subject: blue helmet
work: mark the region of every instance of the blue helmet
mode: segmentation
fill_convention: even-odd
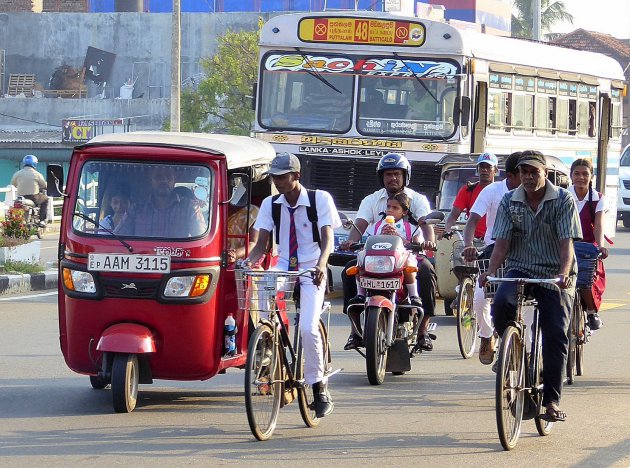
[[[399,153],[386,153],[380,160],[376,169],[381,186],[384,186],[383,176],[384,170],[401,169],[405,174],[405,186],[408,186],[411,178],[411,165],[405,156]]]
[[[23,167],[29,166],[33,168],[36,168],[38,163],[38,158],[35,156],[30,154],[23,157],[22,163]]]

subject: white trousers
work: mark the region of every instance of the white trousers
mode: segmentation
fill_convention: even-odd
[[[479,336],[483,338],[489,338],[493,336],[494,330],[490,312],[491,304],[490,299],[486,299],[484,296],[484,289],[480,287],[477,281],[475,281],[475,288],[473,302],[473,307],[479,329]]]

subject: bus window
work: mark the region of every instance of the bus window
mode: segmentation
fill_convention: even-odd
[[[556,114],[556,126],[558,133],[562,133],[566,134],[568,131],[568,111],[569,105],[568,100],[564,99],[560,99],[557,101]]]
[[[578,107],[578,124],[577,122],[578,135],[583,136],[589,136],[589,102],[580,101]]]
[[[514,130],[521,131],[531,132],[533,125],[533,95],[517,95],[519,94],[513,96],[513,112]]]
[[[360,98],[357,115],[357,128],[360,133],[366,135],[401,137],[407,136],[435,138],[446,138],[454,134],[453,104],[457,95],[457,85],[459,78],[452,77],[457,73],[457,66],[448,62],[438,62],[401,59],[397,62],[390,59],[386,62],[390,71],[381,71],[377,74],[371,74],[372,65],[364,64],[364,71],[359,80]],[[382,62],[377,59],[370,59],[374,64]]]
[[[507,93],[498,92],[493,92],[491,91],[489,96],[488,115],[488,121],[490,129],[503,129],[509,132],[508,124],[509,126],[509,111],[511,107],[510,100],[511,95]]]
[[[557,98],[553,97],[549,97],[549,125],[552,134],[556,134],[557,128]]]
[[[620,103],[612,103],[612,127],[611,138],[620,138],[622,128],[621,124],[621,120]]]
[[[351,120],[353,85],[354,76],[350,73],[332,73],[331,70],[340,63],[352,63],[345,57],[304,56],[288,53],[271,53],[264,56],[258,106],[259,112],[258,118],[261,126],[268,129],[321,131],[335,133],[343,133],[351,128]]]
[[[569,99],[569,135],[575,135],[577,127],[576,128],[577,120],[577,101],[574,99]]]
[[[549,113],[549,97],[537,97],[536,102],[536,129],[538,133],[549,133],[550,128]]]

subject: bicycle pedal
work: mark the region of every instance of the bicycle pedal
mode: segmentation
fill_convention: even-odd
[[[330,372],[331,373],[324,373],[324,376],[327,377],[331,377],[343,371],[343,368],[339,368],[335,370]]]

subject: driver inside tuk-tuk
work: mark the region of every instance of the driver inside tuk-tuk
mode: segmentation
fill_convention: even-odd
[[[195,202],[189,189],[190,197],[177,192],[175,187],[176,173],[173,167],[165,165],[151,167],[150,184],[151,193],[145,201],[132,206],[125,217],[115,231],[115,234],[153,237],[176,238],[185,238],[198,236],[204,232],[207,224],[204,220],[199,204]]]

